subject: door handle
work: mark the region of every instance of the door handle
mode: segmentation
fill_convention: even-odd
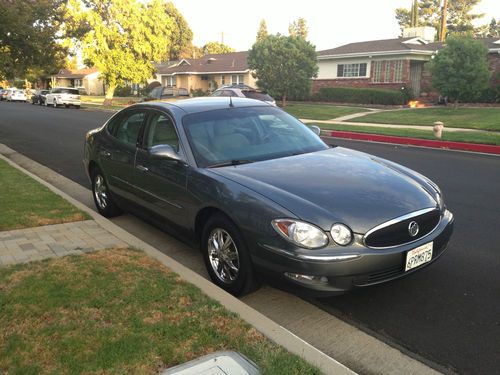
[[[136,168],[141,171],[146,172],[150,170],[146,167],[142,165],[137,165]]]

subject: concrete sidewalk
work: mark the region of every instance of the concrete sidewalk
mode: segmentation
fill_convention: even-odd
[[[31,228],[7,231],[0,232],[0,266],[26,262],[42,260],[47,258],[58,257],[69,255],[79,255],[90,252],[115,247],[127,247],[127,244],[108,231],[103,228],[93,220],[82,221],[69,223],[43,226]]]

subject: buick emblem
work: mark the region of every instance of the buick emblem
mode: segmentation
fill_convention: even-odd
[[[411,222],[410,222],[408,227],[408,231],[411,237],[415,237],[418,234],[419,230],[419,226],[417,222],[413,221]]]

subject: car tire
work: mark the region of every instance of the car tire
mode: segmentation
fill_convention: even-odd
[[[77,105],[78,106],[75,106],[76,109],[80,109],[81,107]]]
[[[66,108],[69,108],[69,105],[68,104],[64,104],[65,109]]]
[[[57,108],[57,101],[54,99],[52,104],[54,108]]]
[[[120,215],[122,211],[115,202],[112,197],[109,190],[108,185],[106,181],[103,173],[98,168],[94,168],[91,173],[92,187],[92,193],[95,205],[98,211],[102,216],[110,218]]]
[[[213,282],[219,287],[236,296],[244,295],[258,289],[258,283],[256,278],[248,249],[238,228],[229,218],[221,213],[216,213],[209,218],[204,227],[201,239],[201,247],[206,267],[209,274]],[[221,243],[228,246],[223,246],[224,252],[217,250]]]

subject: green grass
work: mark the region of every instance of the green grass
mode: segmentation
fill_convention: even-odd
[[[142,99],[139,97],[114,97],[113,100],[113,105],[122,106],[126,106],[140,101]],[[105,97],[103,96],[96,96],[82,95],[81,98],[82,103],[87,103],[102,104],[104,101]]]
[[[285,107],[283,109],[294,116],[300,118],[304,119],[323,120],[327,120],[356,113],[364,112],[368,110],[360,107],[337,106],[325,104],[293,104],[289,104]]]
[[[111,374],[156,374],[161,370],[219,350],[237,350],[253,360],[265,374],[320,374],[318,370],[270,341],[248,324],[156,261],[139,251],[130,249],[111,249],[79,256],[72,256],[27,264],[0,268],[0,373],[13,374],[79,374],[88,373]]]
[[[83,220],[91,218],[86,214],[70,204],[65,200],[20,171],[14,168],[3,160],[0,160],[0,231],[16,229]]]
[[[317,124],[322,130],[337,130],[364,133],[387,135],[426,139],[436,140],[432,131],[428,130],[407,129],[401,128],[393,128],[373,127],[350,125],[324,124]],[[500,145],[500,133],[493,132],[489,133],[457,132],[446,132],[446,129],[443,134],[442,140],[447,141],[465,142],[483,144]]]
[[[452,127],[467,128],[483,130],[500,131],[500,108],[457,108],[447,107],[445,108],[420,108],[370,114],[362,117],[350,120],[356,122],[363,122],[410,125],[423,125],[432,126],[435,121],[443,121],[446,127]]]

